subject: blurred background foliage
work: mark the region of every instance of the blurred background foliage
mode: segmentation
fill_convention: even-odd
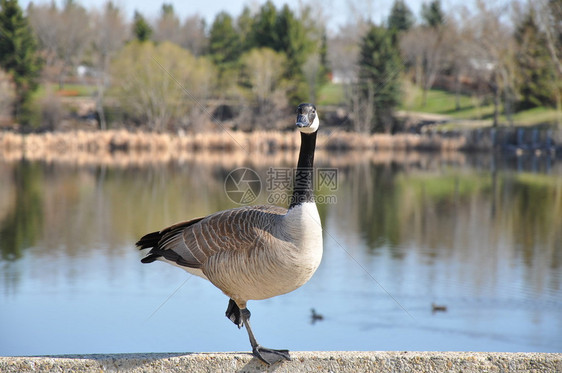
[[[275,120],[281,112],[301,101],[312,101],[334,112],[336,107],[344,111],[334,123],[345,123],[348,129],[365,132],[397,132],[405,129],[396,110],[436,112],[443,106],[433,98],[440,91],[453,106],[447,114],[488,121],[491,125],[559,122],[562,103],[562,0],[495,2],[474,1],[445,9],[439,0],[424,1],[417,14],[402,0],[395,0],[386,18],[374,23],[368,2],[348,5],[351,15],[345,24],[330,28],[329,17],[314,0],[301,2],[297,9],[267,1],[256,7],[246,6],[238,16],[220,11],[209,25],[200,15],[189,15],[182,20],[170,3],[163,3],[159,14],[151,18],[136,11],[133,19],[127,19],[119,5],[110,1],[96,8],[86,8],[76,1],[30,3],[24,11],[16,0],[0,0],[0,121],[3,125],[26,124],[47,129],[65,129],[65,119],[90,120],[95,128],[130,127],[157,130],[202,130],[212,120],[233,128],[253,129],[256,123],[267,128],[284,127]],[[520,113],[538,109],[544,114],[533,121]]]

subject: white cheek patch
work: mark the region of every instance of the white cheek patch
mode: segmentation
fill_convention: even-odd
[[[319,126],[319,122],[318,115],[316,115],[314,120],[311,125],[307,127],[299,128],[300,131],[304,133],[312,133],[318,130]]]

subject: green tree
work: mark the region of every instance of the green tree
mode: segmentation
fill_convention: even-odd
[[[149,23],[146,20],[142,14],[135,10],[133,26],[133,34],[139,42],[144,42],[150,40],[152,36],[153,30]]]
[[[546,105],[555,105],[555,94],[556,84],[559,84],[556,79],[556,68],[552,62],[547,43],[546,33],[541,29],[537,23],[535,12],[531,8],[521,21],[516,28],[514,37],[518,48],[516,62],[519,74],[519,92],[522,98],[519,104],[520,108],[525,108],[536,107]]]
[[[241,14],[237,18],[236,22],[236,26],[241,42],[241,50],[245,51],[249,50],[253,46],[251,38],[254,19],[252,15],[252,12],[248,6],[245,6]]]
[[[152,43],[133,41],[123,48],[113,60],[111,65],[112,81],[114,88],[114,95],[120,102],[121,107],[128,116],[139,123],[147,124],[151,128],[159,131],[187,122],[187,117],[197,105],[197,101],[202,101],[208,98],[212,92],[216,74],[213,64],[204,57],[196,58],[188,51],[170,42]]]
[[[269,0],[264,4],[262,5],[257,15],[255,16],[251,26],[250,34],[248,36],[249,41],[248,50],[255,47],[260,48],[264,47],[273,49],[278,51],[278,38],[276,25],[277,15],[277,10],[274,4],[271,0]]]
[[[312,43],[308,40],[305,29],[301,21],[298,20],[288,5],[284,5],[277,17],[275,24],[275,33],[277,40],[275,50],[285,54],[287,58],[287,63],[284,70],[284,76],[291,84],[288,92],[290,104],[295,105],[303,101],[308,99],[308,87],[302,69],[304,63],[308,58],[313,47]]]
[[[175,14],[173,4],[169,3],[163,3],[161,8],[162,16],[175,16]]]
[[[318,43],[317,50],[310,54],[301,69],[301,70],[308,85],[308,96],[304,99],[311,102],[316,102],[319,88],[329,81],[330,70],[327,53],[327,38],[325,30],[323,30]]]
[[[218,72],[218,91],[220,96],[230,96],[235,95],[239,71],[237,69],[240,57],[243,51],[242,42],[241,38],[235,26],[233,18],[227,12],[220,12],[215,18],[209,32],[209,56],[217,68]]]
[[[251,26],[248,38],[250,41],[248,48],[269,48],[279,53],[285,54],[287,62],[283,68],[283,75],[287,82],[291,82],[291,87],[288,88],[290,103],[293,104],[306,98],[308,94],[307,85],[302,70],[303,65],[315,48],[315,44],[308,36],[308,31],[304,24],[303,20],[296,17],[294,13],[288,5],[284,5],[282,9],[278,11],[273,2],[269,0],[262,7],[251,23]]]
[[[413,26],[415,21],[413,13],[404,1],[405,0],[395,0],[390,12],[387,22],[388,29],[397,32],[407,31]]]
[[[302,23],[294,14],[286,3],[276,18],[274,34],[278,37],[274,48],[276,51],[285,53],[288,62],[286,72],[287,78],[297,78],[302,76],[301,72],[301,68],[308,55],[313,50],[313,45],[306,35],[306,31]]]
[[[330,65],[328,57],[328,40],[326,30],[323,30],[319,50],[320,62],[321,68],[319,72],[319,81],[320,85],[326,84],[329,80],[331,70]]]
[[[442,9],[440,0],[432,0],[429,4],[425,3],[422,4],[421,12],[421,16],[423,21],[425,25],[433,28],[437,28],[445,23],[445,16]]]
[[[14,110],[15,117],[17,117],[23,105],[27,103],[31,94],[37,87],[37,80],[39,76],[41,67],[41,61],[37,54],[37,44],[28,21],[27,17],[24,17],[22,10],[18,4],[17,0],[0,0],[0,67],[12,76],[14,82],[16,87],[16,98]]]
[[[402,65],[398,49],[393,45],[391,32],[382,27],[372,25],[361,41],[359,60],[359,82],[357,91],[361,108],[366,114],[363,130],[391,131],[393,122],[393,111],[399,101],[400,91],[400,76]]]
[[[216,15],[209,33],[209,51],[211,58],[218,67],[225,68],[232,67],[233,64],[237,62],[241,54],[241,42],[239,34],[235,28],[233,19],[227,12],[221,12]]]

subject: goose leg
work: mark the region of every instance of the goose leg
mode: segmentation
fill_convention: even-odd
[[[233,299],[230,299],[225,315],[239,328],[245,325],[248,334],[253,351],[252,350],[253,355],[268,365],[272,364],[283,359],[290,360],[289,350],[276,350],[263,347],[258,344],[251,328],[249,321],[251,314],[249,310],[245,307],[241,309]]]
[[[253,355],[265,363],[269,365],[275,363],[284,359],[286,360],[290,360],[289,350],[278,350],[266,348],[258,344],[251,328],[249,320],[251,315],[249,310],[246,308],[240,310],[242,321],[247,330],[250,341],[253,351],[252,350]]]

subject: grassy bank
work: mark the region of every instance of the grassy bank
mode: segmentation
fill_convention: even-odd
[[[431,90],[428,92],[426,105],[423,105],[423,93],[418,87],[412,87],[411,97],[401,105],[401,109],[409,111],[440,114],[449,116],[451,119],[460,120],[469,120],[482,121],[488,126],[492,124],[494,109],[493,103],[480,103],[480,98],[463,95],[459,95],[459,108],[457,109],[457,100],[454,94],[440,90]],[[513,113],[511,119],[513,123],[519,126],[531,126],[548,123],[555,123],[559,118],[559,113],[553,108],[540,107]],[[509,119],[503,112],[499,117],[500,124],[509,124]]]
[[[429,90],[427,94],[426,103],[423,102],[423,91],[419,87],[404,81],[402,101],[397,110],[417,113],[436,114],[451,122],[454,127],[458,129],[477,126],[484,127],[492,125],[494,109],[492,102],[483,102],[479,97],[462,94],[457,98],[455,94],[444,90],[434,89]],[[512,113],[511,119],[515,126],[534,126],[542,124],[553,124],[562,121],[562,114],[553,108],[540,107]],[[340,105],[345,103],[344,86],[340,84],[329,84],[321,88],[318,99],[319,105]],[[501,124],[508,125],[510,119],[502,112],[499,118]]]
[[[423,104],[423,93],[421,89],[412,85],[408,85],[405,93],[405,97],[400,109],[408,111],[446,115],[452,120],[456,120],[462,127],[463,121],[479,121],[482,126],[492,126],[494,107],[491,102],[481,102],[481,99],[475,96],[459,95],[458,100],[455,94],[447,91],[435,89],[428,91],[426,105]],[[511,119],[514,125],[521,126],[534,126],[544,124],[553,124],[560,120],[560,114],[555,108],[540,107],[512,113]],[[509,119],[503,112],[503,107],[499,107],[501,112],[499,118],[500,123],[504,125],[509,125]]]
[[[97,88],[93,85],[84,84],[70,83],[64,84],[62,90],[57,83],[46,83],[40,85],[37,90],[33,93],[32,100],[41,100],[45,98],[50,94],[54,94],[60,97],[91,97],[95,93]]]

